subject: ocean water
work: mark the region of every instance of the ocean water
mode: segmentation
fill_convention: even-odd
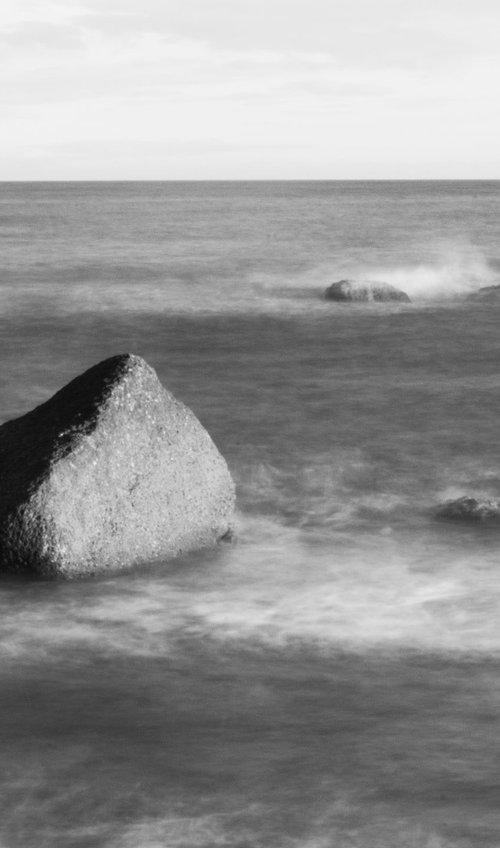
[[[4,575],[0,581],[0,848],[490,848],[500,846],[500,528],[436,521],[436,505],[463,494],[500,498],[500,304],[467,300],[480,287],[500,283],[500,182],[271,183],[49,183],[0,185],[0,270],[1,421],[23,414],[98,360],[126,350],[144,356],[170,390],[194,410],[226,458],[239,490],[235,542],[168,563],[153,563],[129,572],[74,582],[29,582]],[[407,290],[412,304],[335,304],[321,298],[326,285],[345,276],[386,281]]]

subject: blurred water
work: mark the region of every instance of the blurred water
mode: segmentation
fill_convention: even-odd
[[[500,498],[499,305],[467,302],[467,293],[497,281],[500,183],[293,183],[229,184],[3,184],[0,188],[0,320],[2,420],[24,413],[98,359],[126,350],[142,355],[155,367],[163,383],[194,410],[225,455],[238,486],[237,541],[216,550],[106,578],[69,584],[30,583],[5,577],[0,583],[0,700],[2,761],[0,847],[44,846],[298,848],[434,848],[499,846],[500,834],[498,795],[500,599],[498,528],[443,524],[434,519],[435,504],[466,493]],[[343,275],[390,281],[411,293],[412,305],[345,306],[322,301],[323,288]]]

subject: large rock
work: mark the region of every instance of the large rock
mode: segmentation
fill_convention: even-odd
[[[436,513],[438,518],[462,522],[500,522],[500,505],[498,501],[491,499],[479,499],[469,496],[464,496],[455,500],[448,501],[439,508]]]
[[[162,387],[154,370],[141,357],[125,354],[105,360],[76,378],[47,401],[27,414],[0,427],[0,568],[35,572],[42,575],[70,577],[124,567],[159,558],[170,558],[180,553],[213,544],[228,532],[234,507],[234,486],[225,461],[194,414]]]
[[[370,281],[358,281],[346,279],[334,283],[328,287],[324,293],[325,298],[329,300],[356,302],[366,302],[375,301],[379,302],[396,301],[410,303],[410,299],[406,293],[386,283]]]

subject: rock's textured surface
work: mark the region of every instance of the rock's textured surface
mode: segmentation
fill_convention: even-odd
[[[496,522],[500,521],[500,505],[498,501],[490,499],[478,499],[469,496],[465,496],[458,499],[449,501],[440,507],[437,512],[437,517],[449,520],[469,522]]]
[[[382,282],[358,281],[346,279],[334,283],[325,290],[324,295],[327,300],[357,302],[368,302],[372,301],[383,302],[389,301],[412,302],[406,293],[388,284]]]
[[[24,416],[0,426],[0,568],[31,571],[47,576],[75,576],[119,568],[153,559],[169,557],[214,543],[228,531],[234,506],[234,486],[225,461],[194,414],[162,387],[154,370],[142,358],[126,353],[101,362],[65,386],[48,401]]]

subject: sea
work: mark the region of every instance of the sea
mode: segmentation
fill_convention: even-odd
[[[194,411],[224,456],[238,489],[233,541],[168,562],[154,562],[120,573],[73,581],[28,580],[2,574],[0,587],[0,848],[498,848],[500,844],[500,528],[497,524],[442,521],[435,516],[440,505],[460,496],[500,498],[500,301],[473,298],[479,288],[500,284],[500,182],[72,182],[0,183],[0,268],[1,422],[24,414],[89,367],[108,356],[130,351],[147,359],[167,388]],[[324,300],[325,287],[343,278],[386,282],[406,291],[412,303],[340,303]]]

